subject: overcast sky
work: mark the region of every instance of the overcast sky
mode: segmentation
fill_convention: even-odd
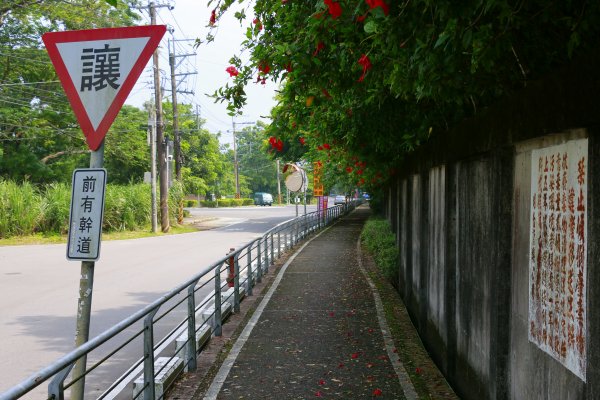
[[[187,54],[196,53],[196,56],[177,58],[181,63],[176,69],[176,73],[197,72],[197,75],[188,75],[179,86],[178,90],[193,91],[195,94],[178,94],[178,103],[193,104],[194,109],[199,105],[201,117],[206,121],[205,127],[213,133],[222,132],[222,143],[231,143],[232,118],[227,114],[225,103],[214,103],[214,99],[206,96],[234,79],[224,70],[230,65],[228,61],[234,55],[240,56],[240,44],[245,37],[245,25],[243,29],[230,11],[212,32],[216,37],[215,41],[208,44],[204,43],[196,49],[193,48],[193,41],[177,41],[176,46],[176,54]],[[162,82],[166,89],[170,89],[170,69],[168,60],[167,39],[175,38],[175,40],[205,38],[209,30],[207,26],[211,10],[206,5],[207,1],[189,0],[172,0],[168,3],[175,7],[172,11],[167,8],[157,8],[157,23],[166,25],[174,30],[172,35],[167,31],[161,44],[159,65],[163,76]],[[271,108],[275,105],[274,90],[277,85],[268,81],[266,85],[252,84],[247,88],[248,101],[243,116],[235,117],[235,123],[254,122],[260,119],[268,123],[269,119],[261,118],[268,116]],[[125,103],[140,107],[144,102],[153,98],[151,60]],[[150,20],[147,12],[142,11],[141,25],[148,24]],[[247,21],[252,21],[252,9],[246,11]],[[171,91],[165,91],[165,99],[170,101]],[[242,129],[242,124],[235,129]],[[239,9],[239,4],[233,7]]]

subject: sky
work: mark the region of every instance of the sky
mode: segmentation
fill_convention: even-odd
[[[168,59],[168,48],[167,39],[175,39],[176,54],[197,54],[193,56],[176,58],[182,63],[175,69],[177,73],[197,72],[197,75],[189,75],[179,84],[178,89],[195,93],[193,94],[177,94],[177,103],[192,104],[194,110],[199,107],[201,118],[205,120],[204,127],[213,133],[221,132],[221,143],[232,143],[232,117],[227,114],[226,103],[214,103],[214,99],[206,96],[233,80],[225,70],[230,64],[229,59],[234,55],[244,58],[244,54],[240,53],[240,43],[244,40],[247,23],[253,19],[252,9],[246,11],[247,19],[243,28],[233,16],[235,10],[241,7],[236,3],[211,32],[216,37],[213,42],[201,44],[198,48],[194,49],[193,45],[196,38],[204,39],[209,31],[208,22],[210,18],[211,9],[206,6],[207,0],[173,0],[161,2],[173,6],[172,10],[166,7],[157,9],[157,24],[164,24],[173,29],[172,34],[167,31],[160,45],[160,58],[159,65],[164,87],[170,90],[170,69]],[[243,115],[234,117],[237,131],[258,120],[269,123],[268,117],[271,109],[275,104],[273,98],[278,84],[268,81],[265,85],[251,83],[247,88],[247,104],[243,111]],[[153,98],[151,60],[126,101],[127,104],[142,108],[143,103]],[[140,11],[142,16],[140,25],[146,25],[150,23],[148,11]],[[171,91],[164,91],[164,100],[171,100]],[[162,3],[155,0],[156,5]],[[183,39],[193,39],[188,42]]]

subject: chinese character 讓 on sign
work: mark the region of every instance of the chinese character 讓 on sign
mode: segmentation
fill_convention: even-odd
[[[120,76],[119,61],[120,47],[110,48],[108,44],[104,44],[104,48],[84,48],[82,51],[81,61],[83,59],[81,84],[80,91],[93,90],[98,91],[105,88],[109,85],[116,90],[120,85],[116,83]]]
[[[106,171],[103,169],[79,169],[74,171],[73,178],[73,183],[67,252],[67,258],[73,260],[97,260],[99,256],[102,222],[104,203],[104,194],[106,179]]]

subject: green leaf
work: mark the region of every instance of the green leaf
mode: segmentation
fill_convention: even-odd
[[[368,34],[377,33],[378,26],[376,22],[373,20],[369,20],[364,26],[364,31]]]

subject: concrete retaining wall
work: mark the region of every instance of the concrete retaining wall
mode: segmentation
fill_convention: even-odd
[[[396,235],[400,251],[398,288],[425,345],[458,394],[465,399],[600,399],[600,343],[597,339],[600,331],[600,271],[597,267],[600,232],[599,196],[594,197],[600,182],[600,82],[597,74],[600,58],[591,57],[539,82],[533,83],[523,92],[452,131],[433,139],[405,161],[399,170],[404,171],[387,189],[384,210]]]

